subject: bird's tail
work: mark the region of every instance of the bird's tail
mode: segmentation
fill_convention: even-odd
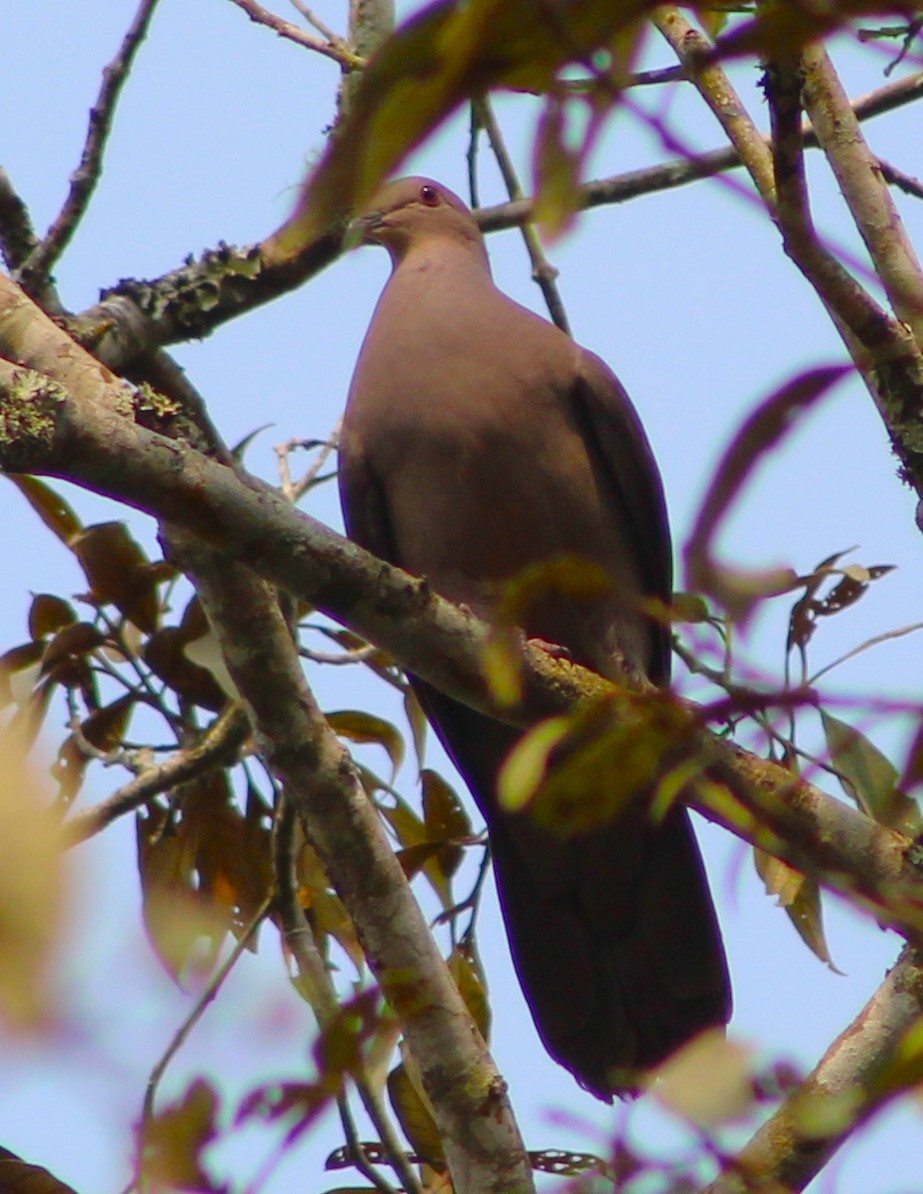
[[[725,1023],[730,1016],[730,989],[724,953],[700,855],[686,810],[675,806],[660,825],[653,826],[640,806],[629,809],[616,821],[568,840],[538,826],[528,815],[499,811],[495,796],[496,773],[517,738],[516,732],[418,683],[420,698],[442,741],[471,790],[487,822],[500,899],[515,967],[538,1031],[548,1051],[590,1091],[603,1099],[633,1090],[635,1073],[657,1064],[704,1028]]]

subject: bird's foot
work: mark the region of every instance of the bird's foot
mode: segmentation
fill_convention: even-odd
[[[573,662],[573,656],[568,647],[539,638],[523,636],[525,640],[530,646],[534,646],[553,659],[562,660],[569,662]]]

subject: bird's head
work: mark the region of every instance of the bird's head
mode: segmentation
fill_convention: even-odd
[[[379,244],[387,248],[395,264],[404,259],[411,250],[436,238],[468,243],[483,248],[482,236],[472,213],[463,201],[449,189],[429,178],[412,176],[385,183],[372,198],[365,211],[353,220],[352,225],[361,242]]]

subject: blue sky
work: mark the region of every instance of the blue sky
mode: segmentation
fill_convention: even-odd
[[[780,250],[777,235],[736,176],[585,214],[572,233],[549,249],[576,337],[614,366],[641,411],[664,474],[677,545],[682,546],[721,450],[752,406],[799,369],[845,358],[817,299]],[[228,0],[163,0],[121,103],[97,198],[56,273],[65,304],[79,311],[122,276],[155,277],[218,240],[244,244],[264,236],[286,218],[305,168],[322,147],[336,83],[336,67],[253,26]],[[50,1040],[5,1039],[0,1086],[0,1143],[49,1168],[84,1194],[119,1190],[126,1182],[128,1150],[147,1075],[191,1003],[161,971],[142,937],[132,826],[125,820],[73,859],[73,895],[57,983],[66,1018]],[[727,558],[744,565],[787,564],[804,573],[830,552],[856,545],[855,560],[898,565],[856,608],[824,624],[812,649],[818,667],[872,636],[920,620],[923,567],[912,496],[898,481],[886,437],[863,386],[853,378],[823,402],[749,485],[721,541]],[[230,443],[268,423],[247,456],[251,469],[274,480],[276,442],[328,433],[341,411],[360,340],[387,273],[386,255],[368,248],[346,256],[305,288],[176,351]],[[709,827],[703,834],[735,983],[734,1035],[808,1068],[871,995],[898,951],[898,940],[832,900],[826,903],[830,945],[842,978],[811,957],[759,884],[743,846]],[[0,81],[0,158],[43,229],[55,214],[79,155],[89,103],[135,9],[133,0],[74,5],[61,0],[33,0],[0,13],[6,61]],[[313,1029],[308,1011],[289,990],[277,944],[266,931],[257,957],[246,956],[166,1078],[166,1098],[199,1073],[214,1080],[228,1105],[258,1081],[303,1074]],[[543,1054],[517,989],[491,891],[482,919],[481,944],[494,1004],[494,1049],[531,1147],[605,1148],[605,1136],[626,1113],[597,1105]],[[4,537],[18,549],[0,575],[0,650],[23,640],[30,592],[78,593],[82,577],[8,484],[0,494]],[[918,1163],[908,1142],[921,1131],[919,1108],[894,1109],[835,1162],[836,1184],[816,1184],[846,1194],[903,1194],[919,1187]],[[834,673],[828,690],[843,695],[911,697],[923,663],[923,640],[911,636],[885,644]],[[594,157],[593,174],[615,174],[664,157],[654,131],[623,113],[613,120]],[[641,100],[693,146],[712,147],[722,139],[694,95],[675,90]],[[319,1162],[338,1141],[335,1125],[309,1139],[272,1175],[267,1194],[323,1188]],[[458,118],[413,158],[411,165],[464,193],[466,122]],[[787,608],[784,598],[758,618],[741,643],[748,664],[771,679],[780,676]],[[874,149],[911,173],[920,173],[918,119],[912,108],[868,125]],[[335,669],[311,677],[326,709],[374,705],[387,716],[400,716],[380,687]],[[517,299],[542,310],[517,233],[492,236],[489,247],[498,283]],[[812,163],[817,221],[836,243],[860,251],[834,187],[816,158]],[[214,1157],[216,1174],[254,1175],[272,1142],[254,1130]],[[528,178],[532,101],[515,97],[499,104],[515,156]],[[641,1104],[630,1112],[632,1138],[653,1151],[684,1138],[663,1116]],[[854,94],[882,85],[883,57],[839,47]],[[766,117],[754,67],[742,63],[735,74],[752,112]],[[71,497],[87,522],[120,516],[109,502],[76,493]],[[901,730],[864,719],[863,725],[900,764]],[[310,512],[340,527],[335,495],[329,486],[311,500]],[[923,206],[897,197],[913,238],[923,243]],[[100,799],[121,781],[114,774],[95,774],[84,799]],[[504,198],[484,149],[483,195],[491,203]],[[134,533],[153,546],[152,521],[132,516]],[[342,28],[341,3],[316,6],[333,26]],[[400,780],[407,795],[414,792],[413,766],[406,763]],[[652,43],[651,63],[670,64],[668,49]]]

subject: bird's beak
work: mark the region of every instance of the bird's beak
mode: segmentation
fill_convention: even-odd
[[[375,210],[354,218],[348,223],[344,245],[348,250],[362,244],[377,243],[376,230],[383,226],[385,213],[379,210]]]

